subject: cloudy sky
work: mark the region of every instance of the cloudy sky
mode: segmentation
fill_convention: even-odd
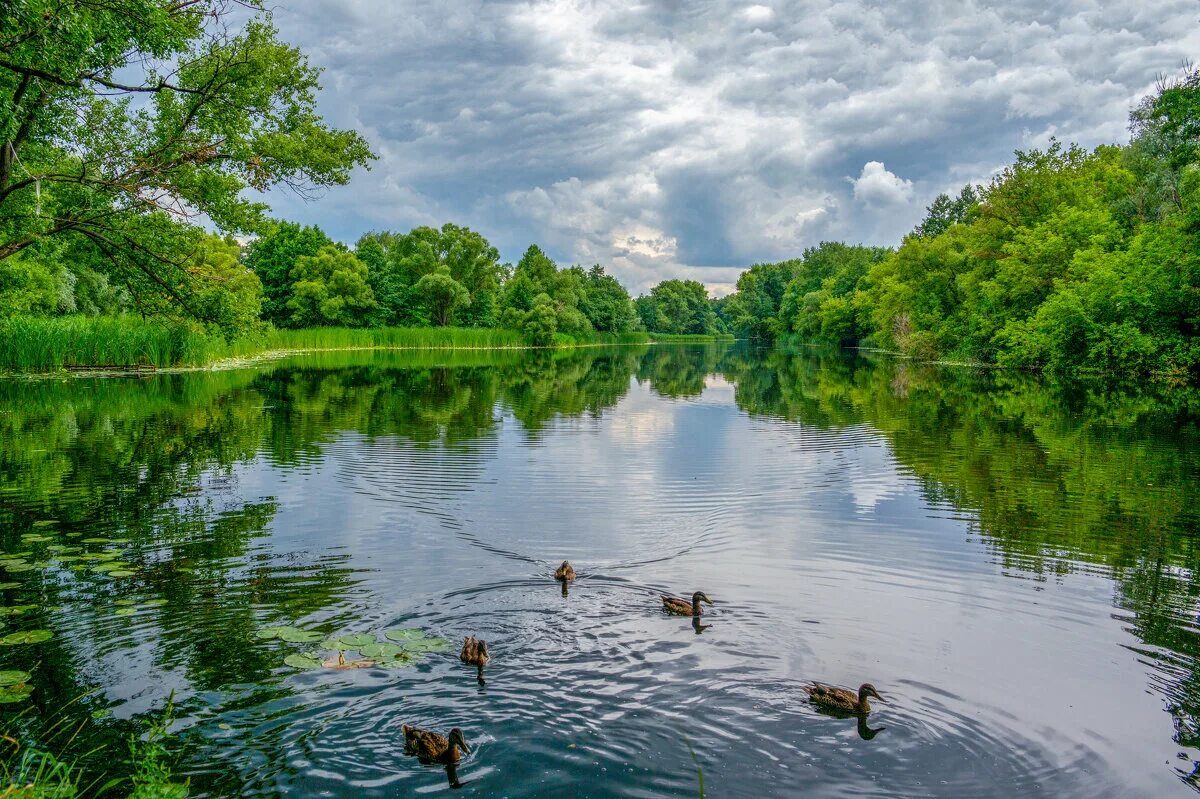
[[[454,221],[482,232],[513,262],[529,243],[538,243],[563,265],[602,263],[636,293],[667,277],[697,278],[722,294],[748,264],[791,257],[823,239],[894,245],[937,193],[985,180],[1019,148],[1043,145],[1052,135],[1089,146],[1127,140],[1127,113],[1162,73],[1176,72],[1185,58],[1200,58],[1199,0],[1010,0],[1004,3],[835,0],[592,0],[411,2],[400,0],[279,0],[274,17],[285,39],[302,47],[325,70],[320,107],[331,122],[362,131],[380,157],[371,170],[312,204],[281,193],[270,198],[278,215],[320,225],[336,238],[352,243],[364,229],[396,229]]]

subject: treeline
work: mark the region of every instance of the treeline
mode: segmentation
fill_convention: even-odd
[[[1023,152],[987,186],[968,186],[956,197],[941,195],[929,208],[925,220],[894,250],[824,243],[795,260],[754,266],[740,276],[735,294],[723,300],[721,312],[737,335],[766,339],[790,337],[809,342],[880,347],[923,359],[947,359],[1054,371],[1150,374],[1174,381],[1196,381],[1200,373],[1200,70],[1191,68],[1180,80],[1164,82],[1131,113],[1132,141],[1126,146],[1104,146],[1088,151],[1054,142],[1046,149]]]

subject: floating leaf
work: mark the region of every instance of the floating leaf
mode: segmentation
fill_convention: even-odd
[[[90,566],[93,571],[102,573],[104,572],[118,570],[126,567],[127,564],[116,562],[100,562]]]
[[[5,564],[5,568],[11,573],[27,572],[32,570],[36,567],[34,565],[23,561],[18,562],[12,562]]]
[[[113,543],[115,540],[104,537],[97,537],[93,536],[82,539],[82,543],[93,544],[104,544]]]
[[[26,533],[21,536],[21,540],[27,543],[36,543],[49,542],[55,539],[51,536],[33,533]]]
[[[260,639],[269,640],[278,639],[283,631],[289,628],[282,626],[275,626],[261,629],[255,632],[255,636]]]
[[[53,526],[57,523],[56,520],[45,519],[41,520],[33,521],[32,526],[36,528]]]
[[[14,582],[4,582],[0,584],[0,590],[6,590],[20,587],[20,583]]]
[[[294,643],[309,643],[321,640],[323,634],[312,631],[307,631],[292,627],[286,627],[280,632],[278,637],[285,642]]]
[[[305,670],[314,669],[322,667],[322,661],[314,657],[298,654],[292,654],[285,657],[284,664],[294,668]]]
[[[368,634],[351,634],[339,636],[339,640],[350,649],[356,649],[371,644],[376,643],[376,639],[374,635]]]
[[[425,637],[424,631],[414,628],[406,628],[402,629],[394,629],[385,631],[384,636],[391,641],[401,642],[408,641]]]
[[[156,607],[166,605],[168,601],[166,599],[158,598],[155,598],[144,601],[143,605],[147,607]]]
[[[133,607],[119,607],[114,611],[114,615],[119,616],[128,616],[133,615],[137,612],[137,608]]]
[[[125,578],[134,576],[136,572],[126,569],[117,569],[107,573],[109,577],[118,578]]]
[[[404,654],[404,647],[393,643],[373,643],[361,647],[359,651],[364,657],[381,659],[392,658]]]
[[[92,712],[91,717],[94,720],[101,720],[112,716],[112,710],[108,708],[101,708]]]
[[[120,606],[133,606],[137,604],[136,600],[130,599],[119,599],[115,600],[114,604]]]
[[[377,665],[381,668],[389,668],[391,669],[408,667],[416,664],[421,659],[405,653],[401,653],[399,656],[383,660]]]
[[[27,682],[32,676],[27,672],[16,670],[8,670],[4,671],[0,671],[0,686],[8,686]]]
[[[29,610],[35,609],[38,606],[31,604],[30,604],[7,607],[0,607],[0,616],[16,615],[20,615]]]
[[[323,649],[344,651],[355,648],[345,643],[340,639],[335,637],[330,637],[321,642],[320,647]]]
[[[232,730],[232,725],[227,723],[223,722],[217,725],[218,729],[225,731]]]
[[[44,642],[53,638],[53,633],[48,630],[34,630],[30,631],[23,631],[10,633],[0,638],[0,645],[8,646],[22,644],[32,644]]]
[[[19,702],[29,698],[33,691],[33,687],[24,683],[15,685],[0,687],[0,702],[5,704]]]

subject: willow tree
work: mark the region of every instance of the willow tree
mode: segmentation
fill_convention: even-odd
[[[187,308],[191,295],[188,265],[200,235],[177,230],[205,220],[225,233],[254,232],[267,208],[250,193],[283,185],[305,196],[347,181],[352,168],[374,157],[358,133],[329,128],[314,109],[319,73],[299,50],[281,41],[261,0],[0,0],[0,261],[17,256],[102,261],[115,279],[137,292],[163,292]]]

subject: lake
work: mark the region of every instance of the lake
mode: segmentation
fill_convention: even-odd
[[[32,671],[30,698],[0,705],[0,730],[28,745],[45,740],[96,779],[122,775],[126,739],[174,697],[175,775],[190,778],[193,796],[388,797],[449,791],[447,772],[404,756],[401,724],[463,732],[472,749],[456,771],[463,796],[693,797],[719,797],[1191,797],[1200,785],[1200,427],[1196,392],[1063,386],[1023,377],[821,351],[771,352],[740,343],[552,351],[318,353],[237,370],[137,376],[0,381],[0,531],[4,634],[47,629],[52,639],[0,647],[0,668]],[[316,640],[361,633],[376,641],[423,642],[386,669],[293,668],[336,655]],[[805,681],[876,685],[883,697],[865,722],[821,714],[806,701]],[[659,594],[703,590],[715,601],[699,622],[663,614]],[[464,635],[486,638],[493,657],[483,686],[456,655]],[[566,595],[550,573],[566,557],[580,573]]]

